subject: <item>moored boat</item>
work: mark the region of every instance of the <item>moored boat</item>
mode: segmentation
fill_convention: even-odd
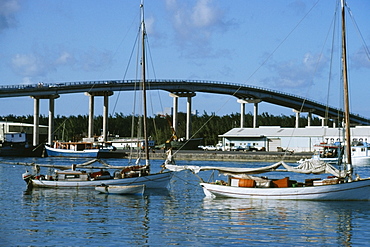
[[[52,173],[44,175],[40,173],[40,166],[45,166],[51,168],[54,166],[36,165],[34,169],[23,174],[23,178],[29,188],[37,187],[44,188],[93,188],[104,184],[108,186],[113,185],[117,186],[134,185],[144,185],[148,188],[166,188],[172,176],[172,172],[166,172],[150,173],[148,165],[116,166],[86,166],[86,164],[79,165],[73,164],[70,169],[66,170],[66,167],[57,167]],[[114,170],[113,175],[107,170]],[[92,160],[89,165],[93,162],[99,161],[101,160]]]
[[[326,143],[322,143],[314,145],[315,151],[311,159],[324,161],[333,164],[337,164],[344,150],[342,143],[338,142],[331,144]],[[351,152],[353,166],[363,166],[370,165],[370,144],[366,142],[353,142],[350,148]]]
[[[95,190],[101,193],[111,194],[128,195],[140,195],[144,194],[145,189],[145,185],[144,184],[140,185],[136,185],[118,186],[108,185],[102,184],[104,185],[97,186],[96,185]]]
[[[43,153],[43,146],[41,145],[37,146],[33,146],[28,143],[26,133],[22,132],[12,132],[10,133],[5,133],[3,137],[0,141],[0,156],[26,157],[41,157]]]
[[[370,143],[364,142],[356,142],[358,143],[353,143],[351,147],[351,151],[353,159],[353,165],[356,166],[363,166],[370,165]]]
[[[113,146],[105,146],[101,145],[91,142],[64,142],[54,141],[53,147],[46,145],[45,146],[46,153],[48,157],[67,157],[90,158],[110,158],[112,157],[117,158],[121,158],[125,156],[125,153],[117,151]]]
[[[349,98],[348,89],[347,66],[345,16],[345,5],[344,0],[341,1],[342,32],[342,75],[344,94],[344,118],[345,140],[344,147],[349,147],[344,149],[345,153],[340,151],[336,163],[337,168],[330,164],[321,160],[313,159],[303,161],[297,166],[290,166],[282,161],[267,167],[251,168],[215,167],[187,166],[166,165],[166,168],[175,171],[190,170],[195,174],[201,171],[218,171],[220,175],[227,175],[227,181],[220,180],[213,182],[204,182],[202,178],[200,183],[206,196],[211,198],[218,197],[227,197],[251,199],[275,199],[298,200],[370,200],[370,178],[362,178],[353,172],[353,162],[351,148],[351,142],[349,110]],[[264,176],[255,177],[255,174],[263,174],[269,172],[276,172],[278,171],[305,174],[331,174],[325,178],[315,178],[309,177],[303,181],[299,181],[291,179],[285,175],[285,178],[268,178]],[[286,169],[278,169],[281,166]]]

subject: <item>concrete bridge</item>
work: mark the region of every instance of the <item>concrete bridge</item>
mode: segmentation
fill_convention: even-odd
[[[155,80],[147,80],[148,83],[147,90],[161,90],[168,91],[173,99],[173,126],[177,126],[178,97],[187,97],[187,129],[186,138],[190,138],[190,134],[191,124],[190,119],[191,107],[191,99],[196,96],[197,92],[229,95],[236,97],[241,106],[241,127],[244,127],[245,104],[250,103],[254,103],[254,116],[253,127],[257,127],[258,123],[258,103],[265,102],[291,108],[296,112],[296,127],[298,127],[299,114],[302,112],[308,112],[308,125],[310,125],[310,121],[312,114],[317,115],[323,119],[323,124],[325,119],[334,119],[341,118],[343,111],[337,108],[331,107],[312,100],[294,95],[253,86],[248,86],[241,84],[214,81],[194,80],[180,80],[159,79]],[[108,80],[104,81],[88,81],[70,82],[51,84],[41,83],[30,85],[12,85],[0,87],[0,98],[10,97],[31,96],[34,100],[34,135],[33,144],[37,145],[39,141],[38,137],[39,99],[49,99],[49,129],[48,142],[52,144],[52,135],[54,128],[53,124],[54,112],[54,100],[62,94],[79,93],[83,92],[90,97],[89,106],[89,118],[88,137],[92,137],[93,132],[94,102],[94,96],[104,96],[103,117],[103,137],[106,141],[107,133],[108,103],[108,98],[112,95],[114,91],[132,91],[138,88],[139,80]],[[366,125],[370,125],[370,119],[351,113],[350,118],[351,123],[355,124]]]

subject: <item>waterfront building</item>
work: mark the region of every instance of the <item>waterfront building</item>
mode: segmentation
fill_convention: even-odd
[[[314,144],[325,143],[343,142],[344,133],[342,128],[336,128],[324,126],[309,126],[302,128],[284,128],[277,126],[261,126],[257,128],[234,128],[218,137],[222,139],[222,143],[224,150],[263,150],[273,152],[285,150],[291,150],[295,152],[314,152]],[[352,142],[370,142],[370,126],[358,126],[351,128],[351,136]]]
[[[24,138],[24,134],[26,135],[26,139],[32,141],[33,135],[33,124],[4,121],[0,121],[0,141],[4,141],[5,139],[14,138],[15,138],[17,134],[22,136],[22,141]],[[46,140],[48,132],[48,126],[43,125],[39,125],[39,132],[41,140]],[[20,133],[25,133],[23,134]]]

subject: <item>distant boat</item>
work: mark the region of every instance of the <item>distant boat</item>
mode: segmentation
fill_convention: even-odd
[[[45,144],[45,149],[48,157],[67,157],[90,158],[121,158],[125,156],[124,152],[117,151],[115,147],[111,146],[104,146],[91,142],[64,142],[54,141],[53,148]]]
[[[26,133],[22,132],[12,132],[10,133],[5,133],[3,138],[4,139],[0,141],[0,156],[4,156],[25,157],[41,157],[43,152],[43,147],[42,145],[38,146],[33,146],[29,144],[27,140]]]
[[[353,165],[358,166],[363,166],[370,165],[370,143],[364,142],[358,142],[352,144],[351,149],[353,159]]]
[[[145,186],[144,184],[140,185],[122,186],[103,185],[105,184],[98,186],[95,187],[95,190],[100,192],[101,193],[111,194],[130,195],[140,195],[144,194]]]
[[[199,149],[199,146],[203,144],[203,138],[192,138],[187,140],[182,138],[179,138],[179,140],[172,140],[170,143],[170,145],[167,143],[155,146],[155,149],[166,149],[166,151],[169,147],[175,150],[181,149],[182,150],[195,150]]]
[[[205,166],[180,166],[169,164],[165,164],[166,168],[173,171],[190,170],[195,174],[201,171],[218,171],[219,174],[227,176],[227,181],[217,180],[213,182],[205,182],[202,178],[200,183],[206,196],[210,198],[219,197],[228,197],[250,199],[275,199],[298,200],[370,200],[370,177],[366,178],[362,178],[357,174],[353,174],[352,157],[351,148],[345,148],[346,156],[341,152],[341,156],[337,160],[337,168],[330,164],[320,160],[307,160],[296,166],[290,166],[282,161],[266,167],[250,168],[225,167]],[[344,96],[344,110],[345,138],[348,142],[349,147],[351,138],[350,133],[349,103],[347,73],[347,65],[345,25],[345,4],[343,0],[341,4],[342,22],[342,65]],[[300,182],[289,178],[285,172],[307,174],[331,174],[324,179],[320,178],[310,177]],[[285,177],[278,179],[269,178],[265,176],[255,176],[255,174],[265,174],[269,172],[280,172],[284,172]],[[212,172],[212,176],[216,175]]]
[[[321,143],[313,146],[317,149],[313,155],[311,159],[324,161],[331,164],[337,164],[340,158],[342,153],[345,151],[343,145],[339,142],[331,144],[325,143]],[[351,149],[352,162],[353,166],[363,166],[370,165],[370,144],[366,142],[353,142],[350,149]],[[305,160],[301,160],[297,162],[300,163]]]

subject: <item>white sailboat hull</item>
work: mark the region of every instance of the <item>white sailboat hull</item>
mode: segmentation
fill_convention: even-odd
[[[256,188],[238,187],[205,183],[200,184],[203,188],[206,197],[225,197],[251,199],[266,199],[289,200],[370,200],[370,178],[362,180],[346,183],[319,186],[299,187],[277,188]]]
[[[143,185],[122,186],[106,186],[108,185],[97,186],[96,185],[95,190],[100,192],[101,193],[111,194],[130,195],[141,195],[143,194],[145,189],[145,185],[141,184]]]
[[[129,178],[115,179],[110,179],[87,181],[53,181],[38,179],[31,179],[30,181],[33,187],[52,188],[69,188],[73,187],[78,188],[91,188],[96,186],[105,185],[123,186],[128,185],[145,185],[149,189],[153,188],[155,189],[162,188],[166,188],[168,185],[172,176],[172,172],[165,172],[161,173],[158,173],[145,176]]]

